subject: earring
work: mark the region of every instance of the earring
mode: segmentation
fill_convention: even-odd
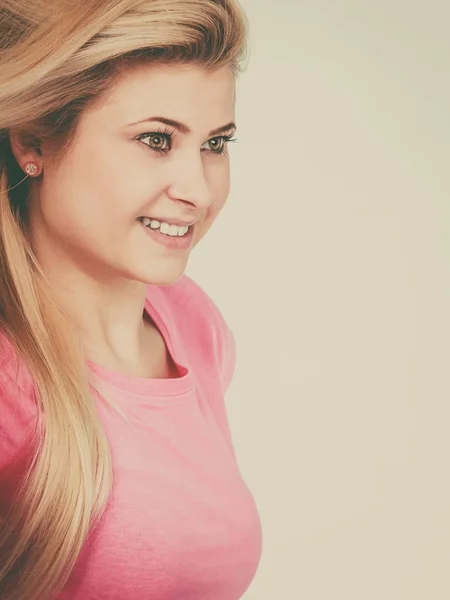
[[[37,164],[33,162],[28,162],[25,166],[25,168],[24,169],[26,173],[33,176],[39,173],[39,168]]]

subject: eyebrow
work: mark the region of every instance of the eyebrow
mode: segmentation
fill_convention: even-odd
[[[156,116],[152,117],[149,117],[136,122],[129,124],[132,126],[145,122],[153,122],[155,121],[163,123],[176,129],[182,133],[187,134],[191,133],[191,129],[185,124],[172,119],[170,119],[160,116]],[[236,125],[234,122],[230,122],[230,123],[210,131],[209,136],[213,136],[224,132],[232,129],[236,129]]]

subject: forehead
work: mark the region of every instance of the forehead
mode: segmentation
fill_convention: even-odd
[[[153,115],[160,115],[185,122],[192,128],[197,126],[212,129],[234,120],[235,96],[235,78],[231,68],[225,67],[211,71],[202,67],[190,65],[162,66],[140,66],[125,74],[121,75],[109,92],[95,109],[96,116],[101,119],[111,119],[117,123],[125,125]]]

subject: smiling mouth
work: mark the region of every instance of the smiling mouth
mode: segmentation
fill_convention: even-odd
[[[145,227],[161,234],[166,235],[170,237],[182,237],[186,236],[191,229],[192,229],[193,225],[180,226],[166,222],[157,220],[158,219],[152,219],[148,217],[139,217],[138,220]]]

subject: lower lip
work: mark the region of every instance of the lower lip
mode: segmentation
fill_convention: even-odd
[[[158,229],[152,229],[143,225],[144,224],[140,223],[141,227],[144,229],[146,234],[151,238],[162,245],[169,248],[176,249],[188,249],[191,245],[192,240],[193,236],[193,230],[194,226],[190,226],[188,232],[183,236],[171,236],[164,234],[160,233]]]

